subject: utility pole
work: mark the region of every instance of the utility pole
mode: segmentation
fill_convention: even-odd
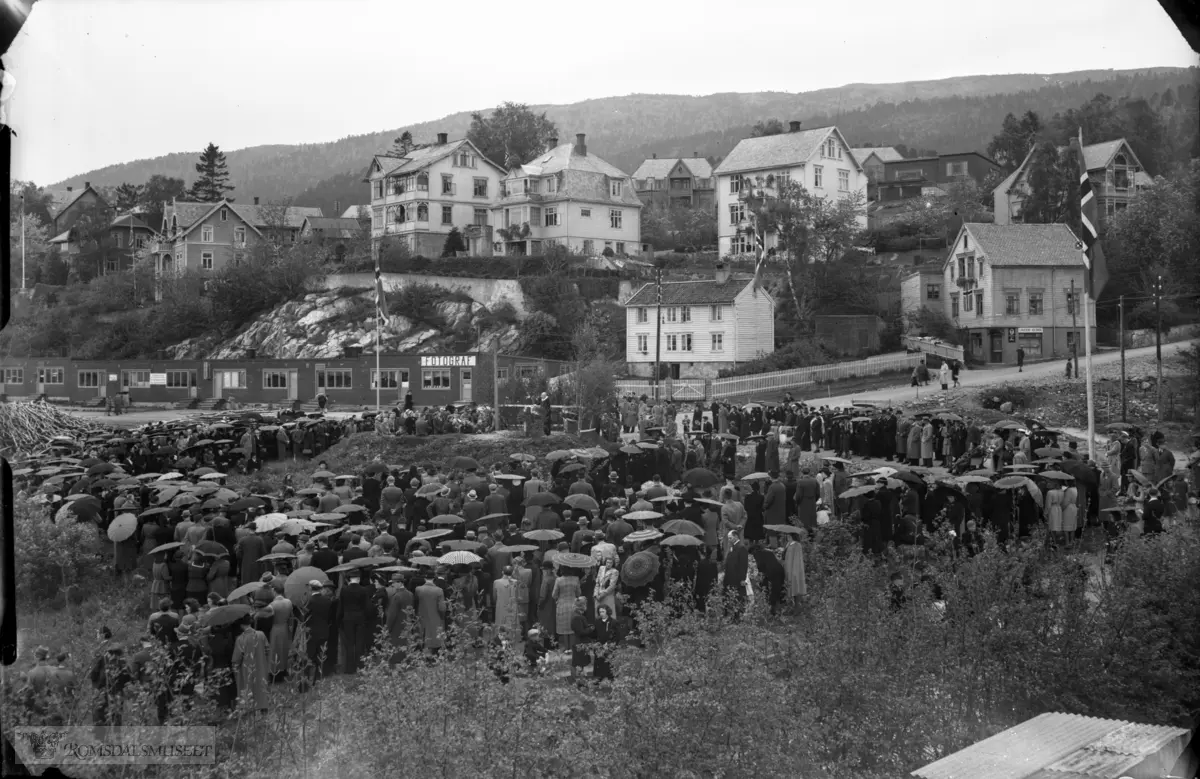
[[[1078,348],[1078,344],[1079,336],[1077,328],[1077,316],[1078,302],[1076,298],[1074,280],[1072,277],[1070,285],[1070,292],[1072,323],[1072,354],[1074,365],[1074,376],[1079,379]]]
[[[661,372],[660,354],[661,350],[662,299],[662,269],[660,265],[656,270],[656,337],[655,360],[655,368],[653,385],[653,396],[656,401],[659,397],[659,384]]]
[[[1119,327],[1121,378],[1121,412],[1122,422],[1127,422],[1126,389],[1125,333],[1125,320],[1124,297],[1122,294],[1119,299]]]
[[[493,359],[492,364],[493,382],[493,408],[494,430],[498,432],[501,428],[501,415],[499,402],[498,355],[498,339],[493,341],[493,348],[492,353]]]
[[[1161,342],[1161,301],[1163,284],[1161,274],[1157,279],[1155,286],[1156,337],[1157,385],[1157,396],[1158,418],[1160,422],[1164,419],[1162,397],[1162,365]]]
[[[21,288],[23,293],[26,289],[26,264],[25,241],[25,197],[23,193],[21,196],[21,253],[22,283]]]

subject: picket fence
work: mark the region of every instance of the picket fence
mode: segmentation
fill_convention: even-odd
[[[918,353],[893,353],[860,360],[713,380],[685,379],[665,379],[659,389],[659,397],[688,401],[703,401],[764,393],[780,393],[821,382],[850,378],[873,376],[892,371],[910,370],[922,361],[923,355]],[[655,387],[648,380],[621,380],[615,383],[621,396],[628,395],[654,397]]]

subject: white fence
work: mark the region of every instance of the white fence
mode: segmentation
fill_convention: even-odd
[[[962,346],[953,345],[937,339],[927,337],[905,336],[903,340],[906,348],[912,350],[917,350],[921,352],[938,356],[944,359],[952,359],[964,363],[964,350]]]
[[[658,389],[659,397],[688,401],[705,401],[709,396],[705,380],[699,379],[664,379]],[[616,382],[618,393],[623,397],[627,395],[655,397],[655,387],[649,380],[620,380]]]
[[[873,357],[862,360],[796,369],[713,380],[711,391],[712,397],[719,398],[787,390],[817,382],[877,375],[888,371],[909,370],[921,361],[921,354],[897,353]]]

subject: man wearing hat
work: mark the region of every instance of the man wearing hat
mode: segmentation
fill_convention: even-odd
[[[507,496],[500,493],[499,486],[495,483],[488,484],[488,495],[483,501],[483,505],[485,514],[507,513]]]
[[[402,658],[402,653],[407,649],[411,628],[415,614],[415,597],[404,584],[404,574],[397,572],[392,574],[391,581],[387,589],[388,600],[385,615],[385,625],[389,638],[395,651],[391,659],[393,664]]]
[[[543,422],[543,434],[548,437],[551,433],[551,416],[552,408],[550,398],[547,392],[541,394],[540,404]]]
[[[468,523],[474,522],[487,514],[484,503],[479,500],[477,491],[473,489],[467,491],[463,505],[461,510],[461,514]]]
[[[334,621],[335,607],[331,594],[332,584],[327,590],[326,583],[318,579],[308,581],[310,595],[307,603],[299,612],[300,619],[307,633],[305,647],[306,654],[310,665],[308,672],[313,681],[322,677],[330,665],[327,657],[323,668],[320,658],[322,654],[329,654]]]

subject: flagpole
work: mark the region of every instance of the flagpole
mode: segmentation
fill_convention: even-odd
[[[1083,313],[1085,352],[1086,390],[1088,421],[1088,451],[1090,463],[1096,463],[1095,446],[1095,427],[1094,396],[1092,378],[1091,319],[1091,283],[1083,284]],[[1086,258],[1084,264],[1087,268]],[[1086,252],[1086,247],[1082,250]]]

